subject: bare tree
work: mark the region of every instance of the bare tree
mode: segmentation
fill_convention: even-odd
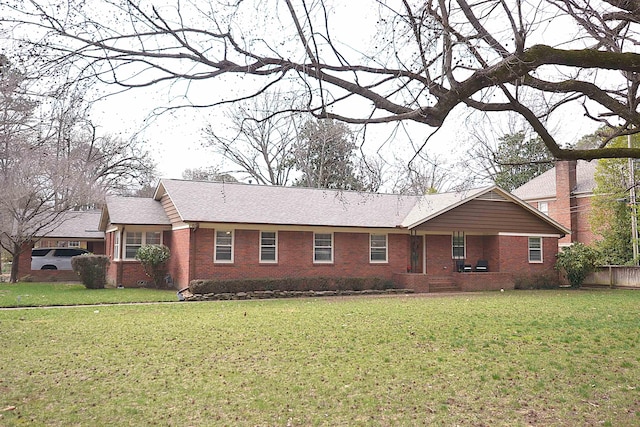
[[[396,160],[393,166],[394,171],[393,175],[396,179],[392,187],[392,191],[399,194],[422,195],[436,193],[447,189],[446,182],[453,183],[454,179],[450,169],[441,156],[435,155],[430,156],[426,153],[418,153],[408,164],[406,161]]]
[[[182,178],[186,180],[201,181],[224,182],[238,182],[232,175],[225,173],[221,172],[217,167],[203,167],[199,168],[185,169],[182,174]]]
[[[492,115],[509,112],[523,116],[556,158],[585,159],[629,156],[640,157],[640,148],[609,147],[606,141],[596,149],[562,149],[548,124],[556,116],[565,114],[567,106],[576,105],[586,117],[616,129],[614,136],[640,132],[639,93],[640,54],[635,51],[639,38],[640,9],[636,0],[539,0],[534,2],[493,0],[470,3],[466,0],[417,2],[373,0],[356,11],[343,9],[350,16],[338,16],[330,0],[209,2],[181,1],[155,6],[154,2],[141,0],[59,1],[55,8],[51,1],[34,0],[27,2],[3,2],[0,15],[16,37],[25,33],[24,45],[33,48],[21,53],[24,58],[47,58],[52,67],[72,60],[82,79],[90,75],[126,89],[170,82],[192,88],[187,105],[214,106],[255,96],[272,87],[296,85],[307,90],[305,111],[319,117],[360,124],[385,123],[409,120],[439,128],[458,105]],[[353,23],[360,16],[372,18],[368,26],[358,31],[344,31],[345,22]],[[360,43],[360,34],[374,35],[369,46]],[[545,37],[552,32],[552,44],[545,44]],[[221,83],[213,91],[210,82]],[[48,55],[33,55],[41,49]]]
[[[225,136],[225,132],[221,123],[211,124],[205,130],[206,143],[205,144],[240,168],[237,172],[246,174],[260,184],[277,185],[285,185],[290,184],[290,175],[294,166],[292,159],[292,148],[297,136],[297,128],[299,121],[291,106],[294,103],[282,94],[275,92],[267,92],[246,102],[240,102],[231,107],[227,113],[227,117],[231,124],[230,129],[232,136]]]
[[[55,97],[38,94],[29,88],[31,83],[24,73],[19,72],[6,60],[0,68],[0,186],[2,193],[0,200],[0,245],[12,255],[13,261],[10,281],[16,282],[20,261],[20,255],[30,243],[52,231],[65,220],[72,217],[68,212],[100,203],[106,191],[124,189],[131,180],[140,178],[153,169],[147,154],[140,151],[136,144],[127,144],[114,139],[96,137],[95,130],[83,115],[77,114],[79,105],[78,92],[68,91],[57,92]]]

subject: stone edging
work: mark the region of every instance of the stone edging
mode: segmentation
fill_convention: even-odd
[[[178,299],[186,301],[230,300],[245,300],[262,299],[285,298],[312,297],[344,296],[361,295],[379,295],[402,294],[410,294],[414,293],[414,289],[397,289],[375,290],[351,291],[353,290],[335,291],[281,291],[277,290],[273,291],[258,291],[231,293],[222,293],[192,294],[187,287],[178,291]]]

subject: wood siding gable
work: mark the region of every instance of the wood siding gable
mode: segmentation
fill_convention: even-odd
[[[163,208],[172,225],[183,224],[182,219],[175,205],[168,194],[166,193],[162,195],[160,202]]]
[[[417,230],[426,231],[449,232],[456,230],[462,230],[466,232],[488,233],[492,234],[496,233],[561,234],[557,228],[513,201],[509,200],[498,192],[492,191],[464,203],[438,216],[427,221],[416,227]]]

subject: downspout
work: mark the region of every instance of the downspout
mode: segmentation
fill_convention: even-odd
[[[118,261],[116,265],[117,267],[117,281],[116,285],[123,285],[123,264],[122,249],[124,245],[124,236],[125,226],[123,226],[121,231],[119,229],[116,231],[119,235],[119,239],[118,252],[117,257]]]

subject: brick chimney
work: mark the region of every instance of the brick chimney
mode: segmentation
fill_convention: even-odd
[[[555,201],[556,212],[555,219],[563,225],[571,230],[572,234],[560,240],[560,243],[568,243],[576,241],[577,237],[577,204],[576,199],[573,194],[576,188],[576,172],[577,160],[558,160],[555,165],[556,171],[556,203]]]

